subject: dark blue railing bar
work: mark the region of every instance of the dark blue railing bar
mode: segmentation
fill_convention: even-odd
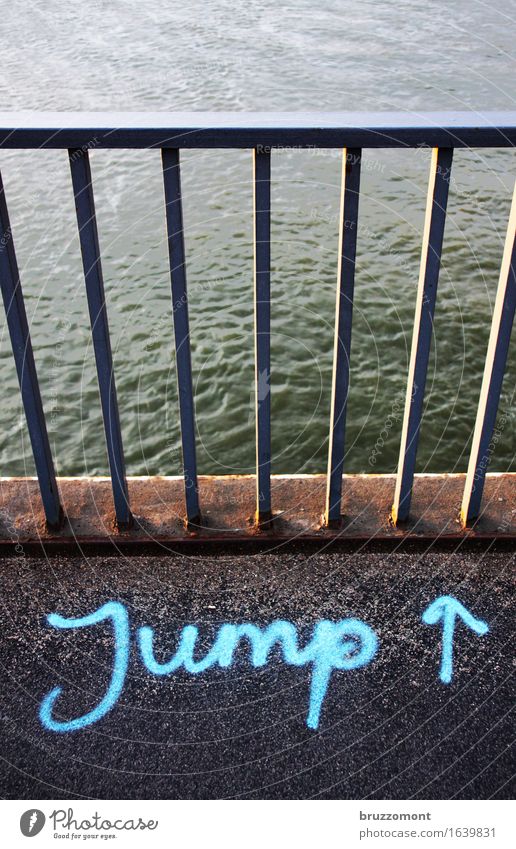
[[[181,430],[186,509],[188,525],[195,526],[200,523],[195,436],[195,417],[192,378],[191,355],[185,258],[179,151],[175,149],[163,149],[162,156],[168,245],[172,296],[172,303]]]
[[[466,525],[476,519],[479,515],[486,473],[494,447],[493,436],[497,415],[516,307],[516,185],[515,185],[494,310],[472,445],[461,509],[462,524]]]
[[[0,174],[0,282],[17,374],[33,452],[38,480],[47,524],[51,529],[57,529],[61,525],[63,516],[41,398],[24,301],[2,179]]]
[[[451,148],[435,148],[432,154],[423,237],[419,279],[412,341],[398,469],[392,515],[393,524],[407,520],[409,515],[428,366],[443,242],[453,152]]]
[[[330,527],[339,525],[341,513],[341,496],[345,449],[345,435],[347,404],[349,385],[351,340],[359,198],[361,162],[362,154],[361,149],[349,148],[343,151],[338,268],[332,390],[325,516],[325,524]]]
[[[130,509],[115,381],[103,279],[90,166],[88,152],[77,149],[69,149],[69,156],[87,297],[105,433],[117,525],[121,529],[130,527],[133,521]]]
[[[270,294],[270,269],[271,251],[270,247],[271,171],[271,156],[269,151],[262,151],[255,149],[253,153],[254,175],[254,304],[255,330],[255,399],[256,421],[256,493],[257,501],[256,518],[258,523],[267,523],[271,518],[271,411],[270,360],[270,319],[271,315]]]
[[[516,112],[463,112],[403,112],[342,112],[214,113],[210,112],[112,113],[12,113],[0,112],[0,146],[7,148],[148,148],[153,147],[192,148],[254,148],[258,146],[338,148],[365,147],[373,148],[414,147],[512,147],[516,145]]]

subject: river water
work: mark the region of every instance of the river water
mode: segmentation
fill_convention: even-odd
[[[403,0],[394,5],[364,0],[358,3],[296,0],[281,7],[272,0],[247,4],[216,0],[183,4],[152,0],[90,0],[86,3],[13,2],[0,30],[2,110],[394,110],[514,109],[516,2]],[[182,172],[200,473],[245,473],[254,471],[252,211],[252,163],[249,151],[185,152]],[[128,474],[177,474],[180,468],[180,436],[159,153],[91,150],[91,160]],[[326,466],[334,319],[341,157],[338,151],[277,151],[272,164],[272,404],[274,472],[323,472]],[[0,151],[0,160],[54,455],[59,475],[107,473],[107,464],[67,158],[61,151]],[[430,152],[365,151],[363,164],[347,440],[346,471],[392,471],[396,468],[414,308]],[[418,471],[465,471],[516,169],[514,150],[456,152],[418,462]],[[0,355],[0,447],[2,475],[34,473],[7,331],[2,323]],[[516,470],[515,404],[516,352],[513,344],[501,405],[506,419],[491,469]]]

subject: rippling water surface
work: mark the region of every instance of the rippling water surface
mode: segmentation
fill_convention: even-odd
[[[515,2],[447,2],[351,3],[297,0],[279,9],[276,1],[236,4],[221,0],[183,4],[151,0],[91,0],[87,4],[12,2],[0,34],[2,72],[0,80],[2,110],[358,110],[513,109]],[[182,174],[200,473],[243,473],[254,471],[252,218],[251,153],[246,151],[184,152]],[[91,158],[127,465],[129,474],[177,474],[180,468],[180,439],[160,160],[158,152],[92,151]],[[272,362],[273,472],[322,472],[326,464],[334,315],[341,160],[338,151],[281,151],[274,154],[272,176]],[[106,473],[107,465],[67,159],[65,152],[0,151],[0,159],[54,454],[60,475]],[[393,471],[397,462],[430,157],[429,152],[365,151],[363,162],[346,466],[348,471]],[[516,169],[514,150],[456,152],[418,466],[427,471],[465,470]],[[3,323],[1,339],[0,449],[3,474],[34,474],[8,337]],[[514,471],[516,354],[513,344],[501,405],[507,420],[491,468]]]

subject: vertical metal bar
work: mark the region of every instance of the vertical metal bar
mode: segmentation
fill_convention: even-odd
[[[256,148],[253,152],[254,182],[254,299],[255,347],[255,401],[256,423],[256,495],[257,501],[256,520],[259,525],[267,525],[272,518],[271,493],[271,398],[270,375],[270,319],[271,315],[270,298],[270,218],[271,196],[270,180],[271,176],[271,158],[270,151]]]
[[[39,387],[23,295],[2,179],[0,174],[0,282],[12,347],[36,468],[47,525],[52,529],[58,529],[62,522],[63,514],[61,506]]]
[[[90,165],[88,152],[81,149],[69,149],[69,156],[86,289],[106,440],[117,526],[121,529],[131,527],[133,520],[130,509],[115,381],[99,245]]]
[[[515,185],[494,310],[472,445],[461,509],[461,521],[464,526],[478,517],[480,509],[486,473],[494,446],[493,436],[507,359],[510,340],[516,307],[516,185]]]
[[[327,481],[325,515],[325,524],[330,527],[336,527],[340,523],[342,479],[345,449],[345,436],[347,401],[349,386],[351,337],[354,288],[361,162],[362,154],[361,149],[343,149],[339,245],[333,368]]]
[[[392,519],[394,523],[405,521],[409,515],[428,365],[439,276],[453,153],[453,148],[434,148],[432,154],[422,246],[422,250],[406,396],[395,495],[392,510]]]
[[[170,270],[179,402],[183,458],[183,467],[187,521],[189,525],[199,525],[201,520],[198,493],[195,435],[195,420],[192,375],[187,290],[185,259],[179,149],[162,149],[162,157]]]

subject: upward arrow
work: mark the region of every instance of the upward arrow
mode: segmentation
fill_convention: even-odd
[[[466,625],[478,635],[485,635],[489,630],[488,625],[483,621],[474,617],[457,599],[451,596],[442,596],[435,600],[423,613],[422,620],[425,624],[434,625],[441,621],[443,626],[442,651],[440,673],[440,678],[443,683],[450,683],[453,676],[453,643],[456,620],[459,616]]]

